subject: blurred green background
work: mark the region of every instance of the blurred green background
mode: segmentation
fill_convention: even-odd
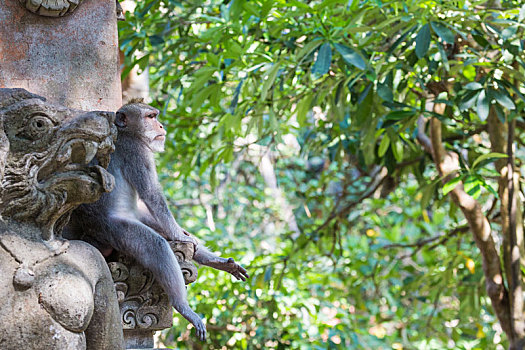
[[[505,147],[497,149],[489,120],[507,140],[511,129],[516,158],[514,164],[519,183],[524,145],[523,124],[525,65],[523,61],[525,10],[520,1],[243,0],[201,1],[142,0],[126,2],[126,21],[119,24],[124,80],[138,73],[149,73],[148,93],[168,131],[167,150],[158,157],[159,175],[177,222],[226,257],[233,257],[250,271],[251,278],[245,283],[235,281],[229,274],[200,267],[198,281],[187,288],[191,306],[206,320],[209,340],[199,343],[183,318],[175,314],[175,326],[159,336],[163,346],[184,349],[500,349],[509,345],[486,292],[482,260],[467,221],[449,195],[459,179],[491,223],[493,239],[500,254],[506,234],[501,227],[501,161],[505,162]],[[459,156],[460,166],[453,181],[441,178],[431,155],[417,142],[419,116],[441,120],[445,149]],[[425,110],[425,104],[431,100],[444,106],[444,113]],[[515,191],[519,204],[523,196],[519,185]]]

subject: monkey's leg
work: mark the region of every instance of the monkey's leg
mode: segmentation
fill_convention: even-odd
[[[114,226],[118,231],[111,232],[108,238],[111,245],[117,250],[133,258],[144,267],[150,270],[166,292],[174,308],[185,318],[195,326],[198,338],[201,340],[206,340],[206,328],[199,316],[188,305],[184,279],[180,267],[175,256],[166,240],[153,230],[139,221],[133,219],[121,217],[113,217]]]
[[[194,260],[198,263],[204,265],[209,266],[216,269],[225,271],[231,274],[235,277],[240,280],[245,281],[249,276],[247,272],[243,267],[236,263],[233,258],[222,258],[217,256],[202,245],[199,245],[194,255]]]
[[[138,216],[138,220],[155,231],[159,234],[166,239],[169,239],[167,234],[164,230],[164,228],[160,225],[158,223],[155,218],[151,215],[147,208],[139,208]]]

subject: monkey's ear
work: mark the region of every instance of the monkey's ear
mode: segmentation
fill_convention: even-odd
[[[116,115],[115,124],[119,127],[126,127],[127,125],[127,117],[125,113],[118,111],[117,110]]]

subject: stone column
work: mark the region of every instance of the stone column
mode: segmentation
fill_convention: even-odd
[[[72,108],[87,110],[103,110],[116,111],[122,104],[119,64],[116,0],[1,0],[0,5],[0,87],[20,87],[37,94],[44,96],[53,102]]]

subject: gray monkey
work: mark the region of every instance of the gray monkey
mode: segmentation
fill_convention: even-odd
[[[206,339],[206,328],[199,316],[189,307],[183,276],[177,260],[167,240],[189,241],[195,245],[194,260],[198,263],[228,272],[238,279],[244,281],[249,277],[247,271],[231,258],[221,258],[212,253],[179,226],[170,212],[158,180],[153,153],[163,151],[166,132],[161,123],[157,120],[158,110],[145,104],[133,102],[122,107],[117,111],[115,122],[119,135],[107,170],[115,177],[115,187],[112,192],[104,194],[98,202],[82,205],[72,213],[70,222],[63,233],[66,238],[84,240],[98,248],[105,257],[109,256],[114,249],[137,260],[141,265],[149,269],[166,292],[173,307],[184,317],[195,326],[198,338],[202,340]]]

